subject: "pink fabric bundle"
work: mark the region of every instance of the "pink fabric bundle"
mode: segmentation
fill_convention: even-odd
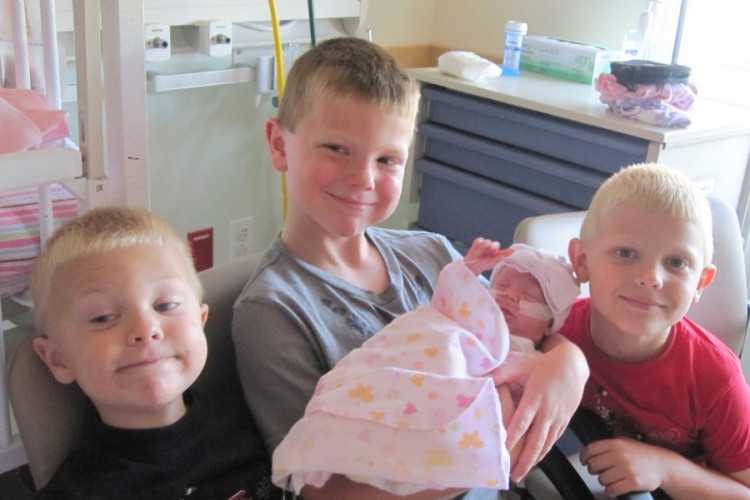
[[[273,482],[282,487],[288,486],[298,494],[306,483],[320,487],[334,474],[343,474],[352,479],[398,495],[407,495],[424,489],[467,488],[507,489],[510,463],[500,401],[490,372],[505,362],[509,349],[509,333],[502,312],[476,276],[459,260],[448,265],[441,271],[431,305],[424,305],[397,318],[360,347],[352,351],[321,379],[302,419],[295,424],[273,454]]]
[[[608,73],[603,73],[596,79],[595,88],[600,92],[600,101],[605,104],[616,114],[659,126],[678,127],[687,127],[692,122],[686,112],[692,108],[697,95],[697,89],[693,83],[638,84],[631,90],[619,83],[615,75]]]
[[[67,123],[67,112],[62,110],[49,109],[43,97],[33,90],[0,88],[0,154],[25,151],[31,149],[52,145],[56,142],[69,136],[70,132]]]

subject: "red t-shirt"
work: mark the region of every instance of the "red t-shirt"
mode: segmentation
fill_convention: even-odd
[[[590,299],[584,298],[575,303],[560,333],[580,347],[586,356],[591,374],[584,391],[582,405],[594,411],[608,423],[617,436],[625,436],[670,449],[696,462],[725,473],[737,472],[750,468],[750,389],[743,375],[739,359],[721,340],[686,318],[674,326],[665,350],[658,358],[642,363],[623,363],[608,357],[592,341],[590,331]]]

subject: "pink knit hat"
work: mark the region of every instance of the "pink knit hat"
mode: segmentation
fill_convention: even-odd
[[[563,257],[556,257],[544,251],[525,244],[518,243],[511,246],[514,252],[495,266],[492,272],[490,280],[491,288],[500,270],[506,266],[523,273],[530,273],[539,282],[548,305],[553,315],[553,322],[548,333],[557,332],[562,326],[574,302],[581,292],[579,283],[574,276],[572,267],[567,263]]]

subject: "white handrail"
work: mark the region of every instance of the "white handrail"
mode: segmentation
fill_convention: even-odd
[[[221,70],[206,71],[176,74],[163,74],[152,72],[148,72],[148,79],[152,82],[154,91],[157,92],[186,89],[228,84],[250,82],[253,77],[251,68],[247,67],[239,67]]]

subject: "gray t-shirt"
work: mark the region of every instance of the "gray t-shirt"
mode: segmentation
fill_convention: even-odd
[[[392,230],[371,227],[365,233],[384,258],[389,275],[389,284],[380,294],[365,290],[292,256],[278,236],[261,258],[253,275],[234,305],[232,332],[236,348],[237,365],[246,400],[271,454],[295,422],[301,418],[318,380],[349,352],[356,348],[398,316],[428,302],[432,296],[439,272],[445,265],[461,256],[444,237],[429,232]]]

